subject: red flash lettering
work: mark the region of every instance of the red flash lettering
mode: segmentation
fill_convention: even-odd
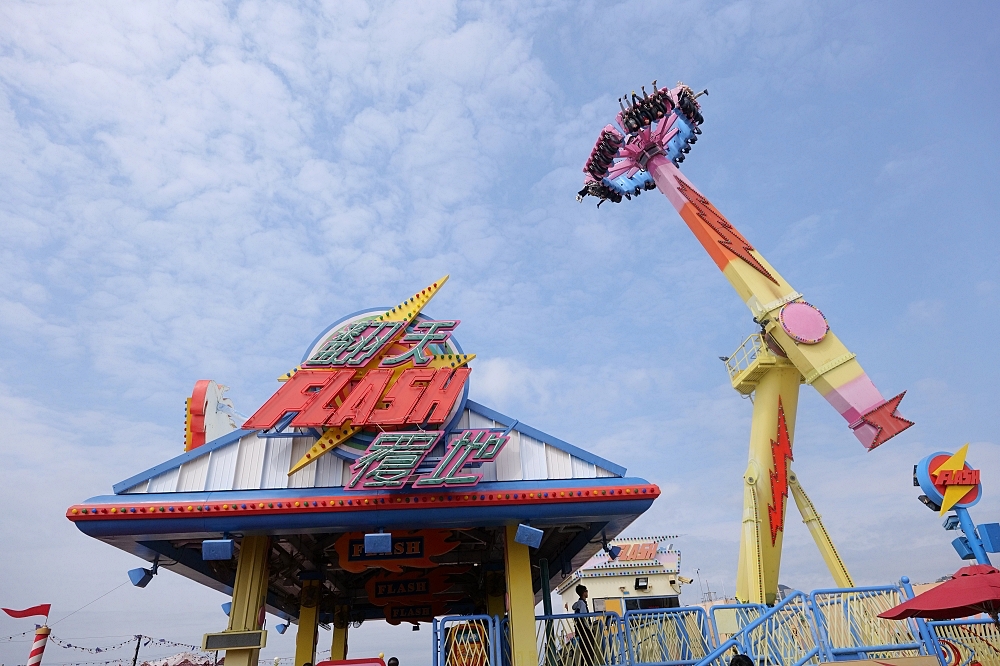
[[[287,412],[301,412],[317,395],[328,384],[338,380],[338,373],[322,370],[303,369],[298,371],[275,392],[243,425],[242,429],[268,429],[274,427]]]
[[[355,424],[360,425],[368,422],[370,416],[381,396],[393,373],[393,370],[373,370],[368,372],[357,386],[350,393],[334,414],[327,419],[326,424],[337,428],[349,419]]]
[[[371,416],[372,422],[382,425],[401,425],[406,423],[406,417],[413,409],[426,387],[425,385],[413,385],[417,382],[430,382],[435,376],[435,369],[410,368],[404,371],[395,384],[391,387],[382,400],[390,403],[388,408],[375,410]]]
[[[465,367],[454,369],[438,369],[432,380],[425,390],[416,405],[407,417],[406,422],[411,424],[434,423],[441,423],[446,419],[452,407],[462,391],[471,370]]]

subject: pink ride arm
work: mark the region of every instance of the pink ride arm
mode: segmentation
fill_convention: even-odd
[[[818,341],[807,344],[793,338],[795,322],[778,321],[785,304],[802,302],[802,298],[726,219],[684,176],[676,166],[662,156],[655,156],[648,160],[647,167],[660,191],[666,196],[759,321],[769,320],[766,326],[767,333],[781,348],[802,374],[845,419],[859,441],[868,449],[873,449],[914,424],[898,415],[895,411],[905,392],[886,401],[855,358],[831,331],[825,332]]]

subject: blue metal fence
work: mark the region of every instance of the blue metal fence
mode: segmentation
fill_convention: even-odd
[[[975,619],[938,622],[882,620],[877,615],[914,595],[905,577],[900,585],[817,590],[809,594],[794,592],[772,607],[755,604],[734,604],[715,606],[707,613],[699,607],[628,611],[621,617],[612,612],[537,616],[536,621],[537,666],[726,666],[734,654],[745,654],[760,666],[799,666],[855,659],[879,659],[920,655],[937,657],[942,666],[1000,666],[1000,631],[992,621]],[[434,666],[536,666],[512,663],[507,619],[484,615],[437,618],[433,623]]]

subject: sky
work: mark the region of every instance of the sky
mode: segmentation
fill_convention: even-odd
[[[66,508],[182,451],[185,400],[198,378],[225,383],[238,410],[251,414],[324,327],[357,309],[394,304],[447,273],[452,278],[426,311],[432,317],[461,319],[456,337],[475,359],[470,397],[617,463],[661,487],[663,495],[626,535],[677,534],[683,574],[733,594],[751,405],[731,388],[722,362],[755,328],[745,307],[664,198],[655,192],[619,205],[575,202],[585,160],[599,131],[617,113],[617,97],[652,81],[703,88],[704,133],[681,169],[808,301],[816,304],[886,397],[907,390],[900,411],[917,425],[869,454],[814,389],[802,387],[793,466],[859,585],[933,580],[962,566],[938,517],[917,502],[910,472],[919,458],[970,443],[970,461],[982,470],[985,497],[972,512],[978,523],[1000,520],[1000,416],[996,396],[996,333],[1000,320],[998,141],[1000,9],[995,3],[874,2],[522,2],[196,2],[126,3],[5,2],[0,7],[0,580],[0,606],[52,603],[53,634],[87,646],[110,645],[138,633],[190,644],[224,627],[223,596],[167,571],[144,590],[121,584],[138,559],[84,536],[63,516]],[[404,665],[429,663],[430,632],[368,623],[352,635],[350,655],[399,654]],[[807,531],[790,508],[780,582],[806,590],[833,584]],[[30,643],[10,637],[34,626],[0,617],[0,663],[24,664]],[[45,662],[53,665],[107,658],[50,646]],[[293,636],[270,634],[264,658],[292,656]],[[682,598],[698,602],[698,582]]]

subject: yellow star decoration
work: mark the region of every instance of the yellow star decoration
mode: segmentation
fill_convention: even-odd
[[[966,495],[971,490],[977,486],[973,485],[948,485],[945,489],[941,506],[940,515],[944,515],[948,511]],[[935,470],[930,471],[935,477],[941,472],[947,470],[951,470],[955,471],[964,469],[967,451],[969,444],[967,443]]]

